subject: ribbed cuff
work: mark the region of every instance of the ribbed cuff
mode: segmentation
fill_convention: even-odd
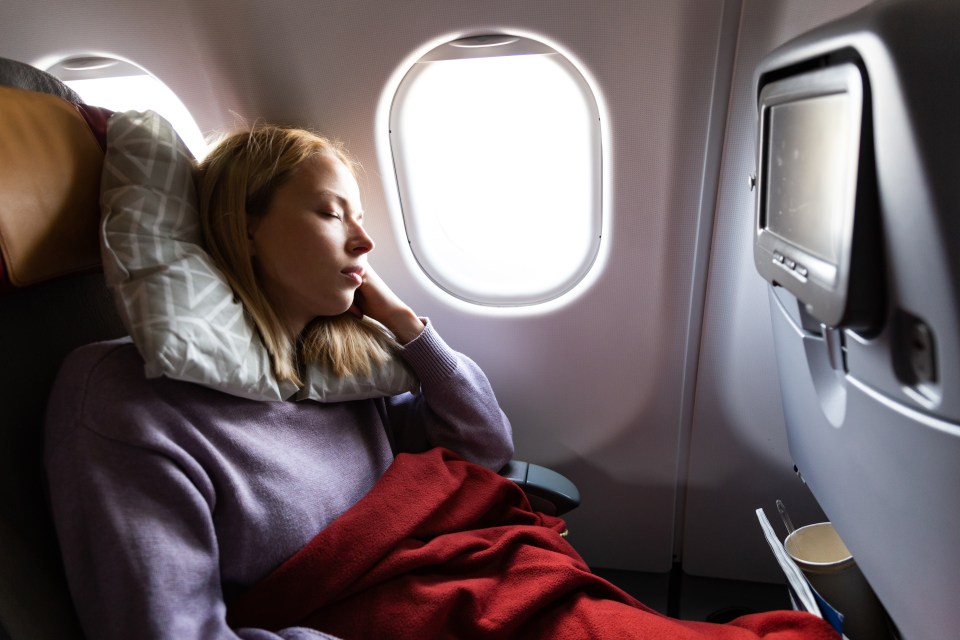
[[[426,326],[421,334],[402,348],[400,354],[411,366],[422,384],[447,379],[455,373],[458,367],[457,353],[451,349],[434,329],[428,318],[420,317]]]

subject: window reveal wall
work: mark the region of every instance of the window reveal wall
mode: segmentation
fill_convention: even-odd
[[[173,125],[178,134],[196,158],[201,159],[207,154],[208,146],[195,120],[178,96],[165,84],[155,76],[133,63],[106,56],[76,56],[61,61],[46,70],[58,77],[78,93],[85,102],[92,105],[106,108],[116,112],[131,110],[141,111],[152,110],[157,112]]]

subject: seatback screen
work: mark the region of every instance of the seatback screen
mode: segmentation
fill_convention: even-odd
[[[864,82],[859,67],[849,62],[784,76],[762,85],[759,92],[758,165],[754,259],[759,273],[771,283],[788,289],[817,321],[832,327],[872,324],[871,311],[861,313],[862,304],[856,292],[850,298],[850,278],[855,271],[867,281],[875,280],[876,261],[859,259],[871,252],[872,205],[863,207],[871,189],[861,189],[873,168],[868,164],[861,172],[860,159],[865,147],[862,132],[864,108]],[[856,247],[866,247],[866,254]]]
[[[850,112],[847,94],[841,93],[789,102],[771,107],[769,114],[770,125],[767,150],[766,229],[811,254],[835,265],[839,262],[842,226],[851,197],[850,157],[851,151]]]

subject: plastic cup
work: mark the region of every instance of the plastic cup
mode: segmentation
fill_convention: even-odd
[[[844,634],[850,640],[867,640],[892,638],[888,615],[857,565],[852,555],[830,522],[823,522],[798,528],[784,539],[784,547],[803,572],[815,590],[832,606],[844,616],[843,628]]]

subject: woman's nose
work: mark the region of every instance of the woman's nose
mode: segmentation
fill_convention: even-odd
[[[351,226],[350,236],[348,240],[348,250],[352,253],[359,255],[368,253],[374,249],[375,244],[372,238],[365,229],[359,222],[354,222]]]

